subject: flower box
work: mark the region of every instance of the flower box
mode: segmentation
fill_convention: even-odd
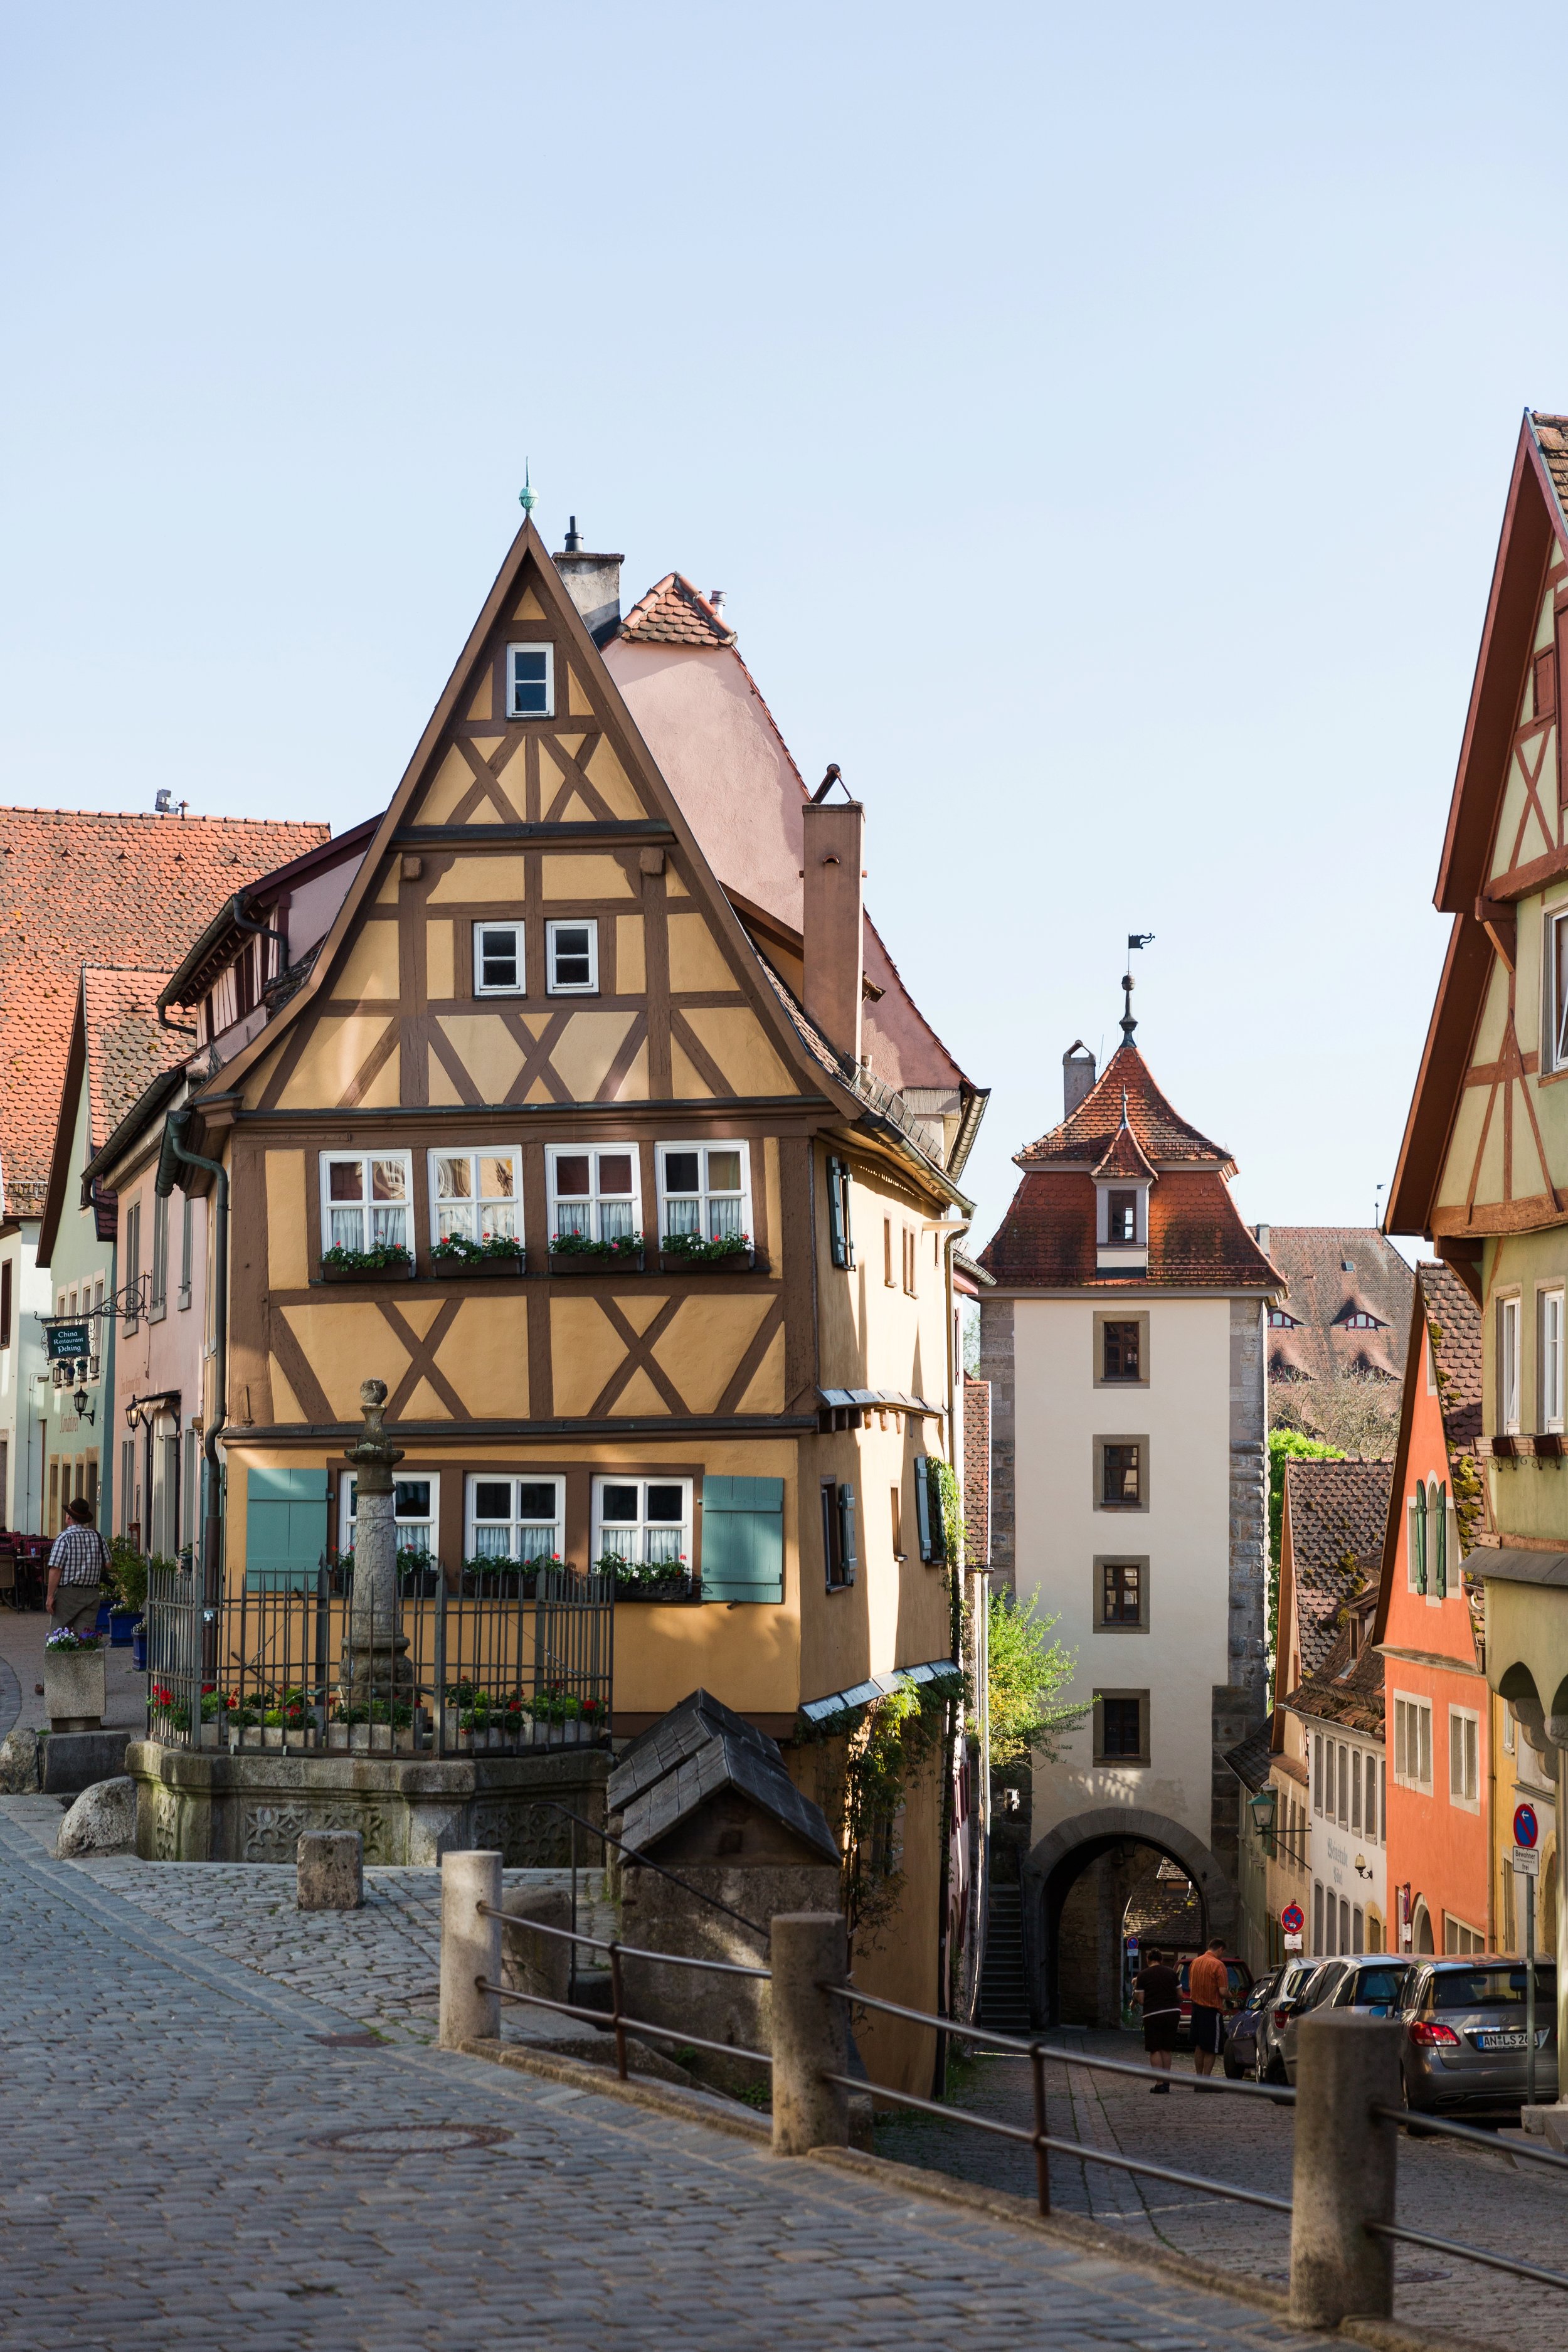
[[[51,1651],[46,1647],[44,1660],[45,1711],[54,1732],[100,1728],[106,1693],[106,1662],[103,1651],[97,1649]]]
[[[403,1261],[381,1265],[332,1264],[324,1260],[320,1264],[318,1279],[324,1283],[357,1283],[413,1278],[416,1269],[410,1256]]]
[[[688,1273],[697,1275],[730,1274],[750,1272],[755,1268],[756,1253],[750,1247],[716,1255],[694,1255],[679,1252],[661,1251],[659,1259],[660,1270],[666,1273]]]
[[[431,1256],[428,1269],[437,1278],[521,1278],[526,1272],[526,1254],[521,1251],[467,1256]]]
[[[334,1722],[327,1727],[327,1747],[331,1752],[347,1752],[351,1744],[351,1727],[345,1723]]]
[[[549,1271],[552,1276],[586,1275],[610,1276],[644,1273],[646,1254],[640,1249],[608,1253],[573,1252],[561,1254],[552,1249],[548,1260]]]
[[[665,1577],[633,1579],[616,1577],[615,1597],[617,1603],[683,1601],[692,1598],[691,1579],[683,1571]]]

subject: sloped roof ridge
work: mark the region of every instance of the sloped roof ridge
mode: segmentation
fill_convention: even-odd
[[[1096,1164],[1093,1172],[1097,1181],[1107,1176],[1117,1175],[1159,1181],[1156,1172],[1129,1125],[1123,1121],[1101,1160]]]
[[[1129,1125],[1152,1160],[1213,1165],[1227,1175],[1237,1172],[1230,1154],[1177,1113],[1154,1080],[1135,1042],[1127,1039],[1117,1048],[1092,1089],[1066,1118],[1014,1157],[1021,1168],[1058,1160],[1077,1162],[1098,1160],[1121,1124],[1125,1093]]]
[[[639,598],[621,621],[618,635],[634,642],[677,643],[716,648],[733,645],[736,633],[727,625],[710,603],[681,572],[672,570]]]

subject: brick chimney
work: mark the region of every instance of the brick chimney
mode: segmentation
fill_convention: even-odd
[[[809,1017],[835,1046],[858,1063],[862,1049],[863,910],[862,872],[864,810],[858,802],[813,802],[804,808],[804,1004]]]
[[[1094,1055],[1079,1038],[1063,1055],[1063,1086],[1064,1118],[1068,1118],[1092,1089],[1096,1081],[1096,1062]]]
[[[624,558],[621,554],[586,552],[574,514],[570,517],[564,549],[553,556],[555,567],[596,646],[602,646],[616,634],[620,623],[620,572]]]

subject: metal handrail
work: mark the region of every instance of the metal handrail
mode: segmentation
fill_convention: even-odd
[[[1551,2271],[1425,2232],[1412,2231],[1393,2223],[1365,2222],[1368,2233],[1468,2260],[1479,2264],[1568,2291],[1568,2274]]]
[[[957,2120],[1039,2149],[1055,2149],[1073,2158],[1188,2187],[1289,2215],[1294,2209],[1289,2200],[1089,2147],[1082,2143],[1009,2125],[881,2086],[824,2072],[822,2079],[856,2092],[953,2120]]]
[[[1489,2148],[1492,2152],[1521,2157],[1568,2172],[1568,2158],[1556,2151],[1510,2141],[1503,2147],[1492,2132],[1415,2110],[1376,2105],[1372,2111],[1381,2118],[1393,2121],[1409,2128],[1450,2137]]]
[[[541,1933],[600,1950],[678,1966],[739,1975],[771,1981],[772,1972],[766,1969],[627,1946],[618,1939],[601,1939],[479,1903],[476,1907],[480,1916],[499,1919],[505,1928]]]
[[[613,2024],[617,2037],[617,2072],[621,2080],[628,2079],[623,2039],[627,2030],[671,2042],[679,2046],[704,2049],[724,2055],[742,2058],[773,2068],[773,2056],[731,2043],[721,2043],[684,2030],[668,2029],[616,2012],[584,2010],[541,1996],[522,1993],[495,1984],[481,1977],[474,1979],[479,1990],[506,2000],[537,2006],[599,2025]]]
[[[953,2039],[983,2043],[1029,2057],[1036,2053],[1055,2063],[1135,2077],[1189,2090],[1205,2088],[1265,2100],[1270,2104],[1295,2105],[1298,2095],[1292,2087],[1252,2084],[1217,2076],[1178,2077],[1169,2070],[1137,2065],[1134,2062],[1089,2057],[1053,2045],[1006,2035],[883,2000],[848,1987],[819,1980],[817,1989],[848,2002],[944,2031]]]
[[[556,1800],[532,1800],[533,1804],[555,1811],[608,1844],[629,1855],[637,1866],[651,1869],[711,1908],[721,1911],[760,1937],[765,1945],[771,1938],[771,1927],[750,1919],[731,1907],[690,1884],[651,1858],[626,1845],[621,1838],[578,1815]]]

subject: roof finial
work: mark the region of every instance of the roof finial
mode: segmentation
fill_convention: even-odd
[[[1131,1045],[1137,1023],[1131,1013],[1131,993],[1135,984],[1132,974],[1129,971],[1124,974],[1121,983],[1124,991],[1124,1012],[1120,1023],[1125,1045]],[[1153,940],[1154,934],[1129,934],[1127,945],[1130,951],[1142,949]]]
[[[522,489],[519,495],[519,501],[524,511],[525,520],[531,520],[532,510],[537,502],[537,494],[531,490],[529,464],[525,457],[525,482]]]

